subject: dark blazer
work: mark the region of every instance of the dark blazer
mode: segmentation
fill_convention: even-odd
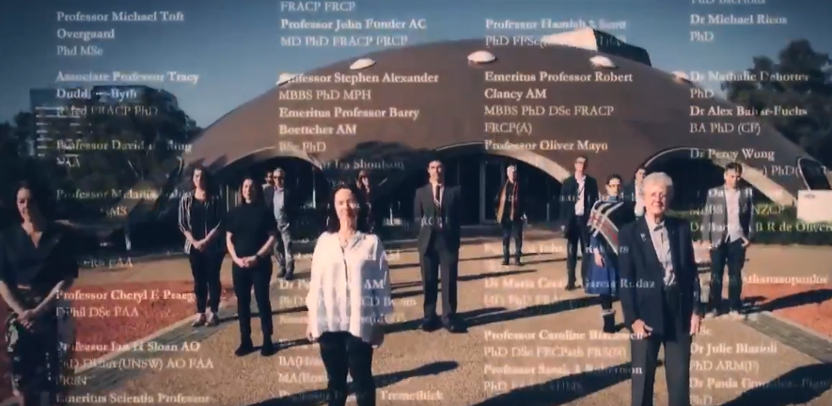
[[[571,176],[564,181],[560,191],[559,201],[560,219],[563,225],[567,226],[566,234],[576,231],[568,228],[570,224],[570,219],[575,216],[575,204],[578,200],[578,194],[579,186],[577,181],[574,176]],[[588,216],[592,207],[599,198],[599,193],[597,181],[591,176],[585,175],[585,185],[583,193],[584,209],[584,214]]]
[[[284,186],[284,209],[290,222],[294,220],[299,208],[293,192],[288,188]],[[268,185],[264,189],[264,198],[266,206],[273,212],[274,210],[274,202],[275,186]]]
[[[513,221],[519,221],[525,213],[526,205],[526,194],[523,185],[520,185],[518,180],[518,188],[517,200],[515,204],[515,208],[514,217],[509,220]],[[500,203],[506,193],[506,186],[509,184],[507,180],[495,197],[494,202],[495,214],[497,222],[501,222],[500,213]],[[506,197],[504,211],[509,211],[508,199]]]
[[[630,329],[633,322],[639,319],[652,328],[656,334],[660,335],[674,326],[664,326],[664,270],[656,254],[646,220],[641,218],[620,229],[619,234],[620,251],[619,256],[621,287],[619,295],[624,315],[625,326]],[[671,246],[671,253],[676,280],[681,294],[679,310],[685,328],[689,330],[691,317],[694,312],[700,315],[705,313],[700,301],[700,285],[689,222],[683,220],[667,217],[665,222]]]
[[[462,210],[461,193],[460,186],[446,186],[442,198],[443,215],[441,216],[443,223],[442,231],[447,250],[453,253],[458,253],[460,247]],[[419,226],[418,245],[420,254],[426,253],[435,232],[440,230],[435,228],[428,219],[432,219],[436,214],[436,206],[433,200],[433,193],[430,183],[416,190],[414,201],[414,224]]]

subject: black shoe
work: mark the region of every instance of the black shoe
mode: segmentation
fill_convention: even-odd
[[[503,266],[507,266],[509,265],[509,261],[506,257],[505,259],[503,259],[502,264]]]
[[[520,259],[521,258],[516,258],[514,261],[514,265],[517,266],[523,266],[523,264]]]
[[[277,278],[284,278],[286,276],[286,272],[285,269],[281,269],[277,274]]]
[[[285,274],[284,279],[286,281],[290,281],[294,280],[294,277],[292,269]]]
[[[253,352],[254,352],[254,347],[251,341],[243,341],[238,348],[234,351],[235,356],[240,357],[247,355]]]
[[[455,334],[465,333],[467,330],[465,326],[461,321],[455,319],[451,319],[443,322],[444,328],[449,332]]]
[[[260,352],[261,356],[267,357],[273,355],[277,352],[275,347],[271,339],[264,339],[263,345],[261,347]]]
[[[568,282],[565,288],[568,291],[572,291],[577,289],[575,282]]]
[[[437,317],[433,316],[434,317],[428,317],[424,318],[420,326],[421,329],[426,332],[433,332],[439,329],[441,325],[440,321]]]
[[[603,314],[603,332],[610,334],[616,333],[616,329],[615,314],[613,313]]]

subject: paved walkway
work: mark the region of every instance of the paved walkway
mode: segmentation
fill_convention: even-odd
[[[626,337],[612,337],[599,334],[600,320],[598,305],[581,293],[563,291],[565,271],[561,241],[541,239],[527,243],[524,251],[538,254],[527,257],[525,268],[506,268],[499,265],[497,243],[468,244],[461,253],[459,311],[472,325],[468,334],[424,333],[416,328],[421,312],[421,293],[416,253],[391,251],[396,318],[384,345],[375,355],[374,366],[379,388],[379,405],[564,405],[591,406],[625,405],[629,390]],[[270,359],[256,354],[236,359],[232,353],[238,342],[237,324],[231,320],[214,329],[194,330],[188,327],[167,333],[154,341],[182,346],[185,341],[190,352],[132,352],[78,377],[82,384],[72,399],[80,404],[100,401],[99,396],[109,397],[108,404],[147,402],[213,406],[315,404],[322,398],[325,378],[315,346],[304,342],[305,313],[301,311],[306,291],[305,280],[273,285],[274,321],[284,349]],[[819,364],[832,361],[827,341],[808,342],[794,328],[762,316],[746,322],[725,319],[709,320],[695,345],[692,386],[694,405],[831,405],[832,366]],[[832,256],[822,250],[797,248],[767,247],[754,247],[745,275],[777,276],[785,268],[791,275],[826,277]],[[657,373],[657,405],[667,404],[662,370]],[[785,344],[791,335],[805,340],[801,352]],[[148,275],[137,266],[128,272]],[[233,308],[222,316],[233,318]],[[795,267],[795,258],[801,258],[801,267]]]

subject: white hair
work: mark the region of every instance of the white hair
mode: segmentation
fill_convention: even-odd
[[[673,181],[670,176],[663,172],[655,172],[645,176],[642,182],[642,187],[646,189],[648,184],[658,184],[666,189],[667,193],[670,195],[673,191]]]

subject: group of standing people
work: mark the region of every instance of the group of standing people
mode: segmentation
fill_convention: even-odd
[[[613,302],[620,298],[624,326],[630,333],[632,368],[632,406],[652,405],[654,382],[659,350],[663,346],[665,350],[665,365],[670,406],[690,406],[689,384],[692,337],[699,332],[704,316],[718,317],[722,313],[723,269],[728,265],[729,283],[729,312],[740,316],[744,311],[741,297],[742,273],[746,250],[754,234],[754,209],[751,188],[740,186],[742,165],[730,162],[724,169],[724,185],[710,189],[699,227],[711,256],[711,278],[708,298],[702,297],[691,223],[668,215],[668,207],[673,195],[673,181],[662,172],[647,174],[645,168],[638,168],[633,183],[624,186],[621,175],[608,176],[605,187],[606,195],[599,195],[595,180],[586,174],[587,157],[579,157],[575,162],[575,174],[565,181],[561,190],[561,218],[567,242],[567,290],[577,289],[576,273],[578,247],[583,252],[581,279],[587,293],[599,296],[602,310],[603,332],[617,333]]]
[[[577,289],[577,250],[582,250],[581,282],[587,293],[600,296],[604,332],[617,332],[613,301],[620,299],[625,328],[631,332],[632,380],[632,405],[650,405],[659,349],[664,345],[670,406],[688,406],[692,336],[698,333],[703,316],[720,316],[724,267],[729,267],[728,311],[742,313],[741,287],[743,259],[754,233],[754,210],[751,189],[740,187],[742,166],[728,163],[724,172],[725,185],[710,189],[701,224],[702,237],[710,246],[712,276],[707,301],[701,294],[690,223],[667,215],[668,204],[673,195],[673,182],[665,173],[650,173],[639,167],[633,183],[625,185],[621,176],[609,176],[600,195],[596,180],[587,174],[588,158],[576,159],[574,175],[565,180],[560,194],[561,219],[567,242],[567,289]],[[326,212],[326,230],[317,240],[312,258],[309,290],[306,300],[308,310],[307,339],[318,344],[328,379],[329,406],[343,406],[347,397],[347,375],[352,377],[359,406],[375,405],[375,383],[372,372],[373,351],[383,344],[386,319],[393,312],[389,268],[382,240],[375,232],[367,173],[362,171],[356,181],[335,186]],[[265,186],[253,177],[245,177],[240,188],[241,203],[228,213],[205,168],[193,171],[193,190],[183,195],[179,207],[179,223],[193,275],[196,306],[195,327],[216,326],[222,290],[220,272],[226,252],[232,261],[232,280],[238,304],[240,344],[234,354],[242,356],[253,352],[250,306],[252,289],[260,313],[263,356],[275,353],[269,288],[275,256],[280,278],[294,279],[290,228],[300,206],[285,185],[285,172],[279,169],[267,176]],[[22,183],[14,195],[20,221],[0,231],[0,296],[11,310],[5,325],[14,391],[25,400],[23,404],[58,404],[62,356],[58,330],[67,312],[59,312],[61,298],[79,274],[71,230],[51,220],[46,200],[33,185]],[[453,334],[466,332],[465,321],[457,316],[458,266],[464,205],[460,187],[445,185],[443,162],[435,160],[427,164],[429,183],[415,192],[414,217],[419,229],[417,245],[424,295],[422,330],[430,333],[443,327]],[[510,239],[515,239],[514,264],[521,266],[523,227],[526,220],[525,199],[515,167],[508,167],[506,181],[495,200],[495,213],[503,232],[503,265],[510,265]],[[441,315],[436,311],[441,282]]]

